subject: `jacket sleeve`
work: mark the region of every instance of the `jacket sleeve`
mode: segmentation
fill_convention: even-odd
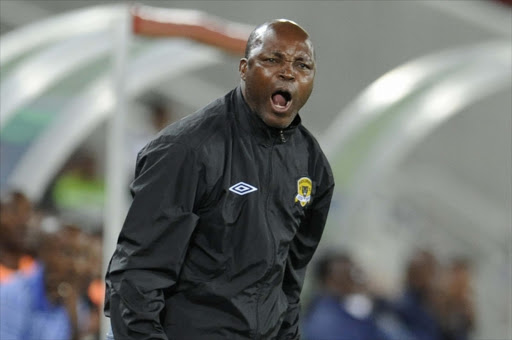
[[[195,205],[201,195],[199,188],[205,188],[201,183],[201,170],[195,153],[183,145],[155,140],[142,150],[138,157],[135,178],[131,186],[133,201],[119,236],[117,245],[107,272],[107,291],[105,312],[110,318],[115,339],[167,339],[163,326],[160,321],[160,314],[165,304],[164,294],[176,284],[191,237],[199,218],[194,212]]]
[[[329,210],[334,188],[334,182],[329,168],[328,174],[325,178],[324,189],[316,198],[305,220],[301,225],[290,245],[284,276],[282,288],[287,297],[288,303],[288,307],[280,330],[276,339],[296,340],[300,339],[299,325],[300,303],[300,296],[305,276],[307,265],[311,260],[321,238],[324,228]]]

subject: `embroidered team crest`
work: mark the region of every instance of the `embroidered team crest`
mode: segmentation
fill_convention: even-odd
[[[300,202],[301,206],[303,207],[308,203],[309,203],[311,199],[312,187],[312,180],[306,177],[301,177],[297,182],[297,191],[298,193],[295,199],[295,202]]]

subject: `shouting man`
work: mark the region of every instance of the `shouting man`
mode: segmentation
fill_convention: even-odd
[[[314,50],[309,36],[303,28],[291,21],[280,19],[256,27],[248,39],[245,57],[241,59],[239,67],[241,85],[197,112],[167,127],[139,153],[132,189],[133,201],[120,235],[107,275],[106,313],[111,319],[115,339],[299,339],[299,302],[306,268],[321,238],[329,208],[334,186],[331,169],[316,140],[302,124],[298,113],[311,95],[316,70]]]

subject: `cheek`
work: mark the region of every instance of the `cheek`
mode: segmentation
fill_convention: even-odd
[[[304,103],[307,101],[312,92],[313,88],[313,82],[311,81],[303,81],[305,82],[301,82],[299,86],[300,88],[301,102]]]
[[[264,68],[257,68],[255,69],[254,69],[250,76],[250,79],[254,86],[255,87],[257,87],[260,91],[264,88],[271,82],[273,73],[271,71]]]
[[[302,78],[301,81],[304,87],[308,89],[310,93],[312,91],[314,83],[314,74],[315,73],[311,74]]]

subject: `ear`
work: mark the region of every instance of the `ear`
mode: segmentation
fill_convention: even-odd
[[[244,81],[245,81],[247,68],[248,62],[249,61],[245,58],[241,58],[239,64],[239,70],[240,78]]]

